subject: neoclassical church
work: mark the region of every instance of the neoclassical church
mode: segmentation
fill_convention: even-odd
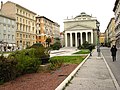
[[[84,12],[81,13],[81,14],[73,18],[69,19],[68,18],[64,20],[64,29],[65,43],[65,47],[77,47],[81,45],[86,41],[90,42],[89,43],[97,45],[98,37],[97,32],[99,29],[97,25],[99,23],[97,19],[95,18],[97,17],[92,17],[92,15],[88,15]]]

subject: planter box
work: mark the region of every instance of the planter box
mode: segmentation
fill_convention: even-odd
[[[45,58],[41,58],[42,63],[40,64],[45,64],[49,62],[47,61],[51,58],[47,57]]]

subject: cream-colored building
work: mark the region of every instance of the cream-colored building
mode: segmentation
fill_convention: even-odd
[[[1,9],[7,16],[12,17],[16,19],[16,28],[17,26],[16,33],[16,43],[17,45],[20,49],[25,48],[28,46],[30,46],[34,44],[35,42],[36,44],[36,26],[35,15],[37,14],[29,10],[24,7],[21,6],[21,5],[14,3],[10,1],[7,1],[7,2],[3,4]]]
[[[86,41],[92,44],[93,44],[97,45],[98,41],[98,37],[97,34],[98,30],[97,23],[99,23],[96,18],[91,16],[92,15],[87,15],[86,13],[82,12],[82,13],[74,18],[68,19],[68,18],[64,20],[64,27],[65,43],[65,47],[77,47],[81,45]]]
[[[111,18],[110,22],[109,23],[107,28],[108,30],[108,43],[109,41],[111,46],[114,45],[115,45],[115,39],[116,41],[115,34],[115,18]]]
[[[113,10],[115,15],[115,30],[116,42],[116,46],[119,47],[120,47],[120,0],[116,0],[115,3]]]

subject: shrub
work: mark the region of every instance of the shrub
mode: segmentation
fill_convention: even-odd
[[[51,64],[51,69],[55,69],[58,68],[63,64],[64,60],[61,59],[56,57],[52,57],[52,59],[51,57],[49,61]]]
[[[45,46],[39,45],[35,45],[37,46],[32,47],[34,46],[30,47],[35,49],[35,57],[40,59],[42,62],[41,63],[43,64],[48,63],[49,57],[50,59],[49,51],[49,47],[47,48],[43,47]]]
[[[95,45],[93,44],[88,43],[90,42],[85,41],[83,44],[77,47],[79,49],[89,49],[89,45],[90,47],[91,45],[93,50],[95,47]]]
[[[13,58],[9,59],[5,58],[2,54],[2,56],[0,56],[0,84],[4,83],[5,82],[13,79],[16,78],[16,73],[17,75],[16,71],[17,73],[16,64],[17,66],[17,61],[14,59]]]
[[[10,58],[12,58],[16,59],[18,63],[17,62],[16,69],[17,67],[17,72],[18,74],[17,73],[18,76],[22,74],[29,73],[31,73],[36,72],[39,67],[40,63],[40,59],[38,58],[36,58],[36,52],[35,54],[36,50],[34,49],[24,49],[26,50],[17,51],[9,55],[8,58],[12,59]]]
[[[53,50],[58,50],[62,47],[61,46],[60,42],[56,42],[51,46]]]

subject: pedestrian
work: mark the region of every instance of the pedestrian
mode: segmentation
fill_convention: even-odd
[[[111,55],[114,63],[115,60],[116,62],[116,54],[117,50],[116,45],[113,45],[110,50],[111,51]]]
[[[90,46],[88,47],[90,52],[90,56],[92,56],[92,45],[88,45]]]

